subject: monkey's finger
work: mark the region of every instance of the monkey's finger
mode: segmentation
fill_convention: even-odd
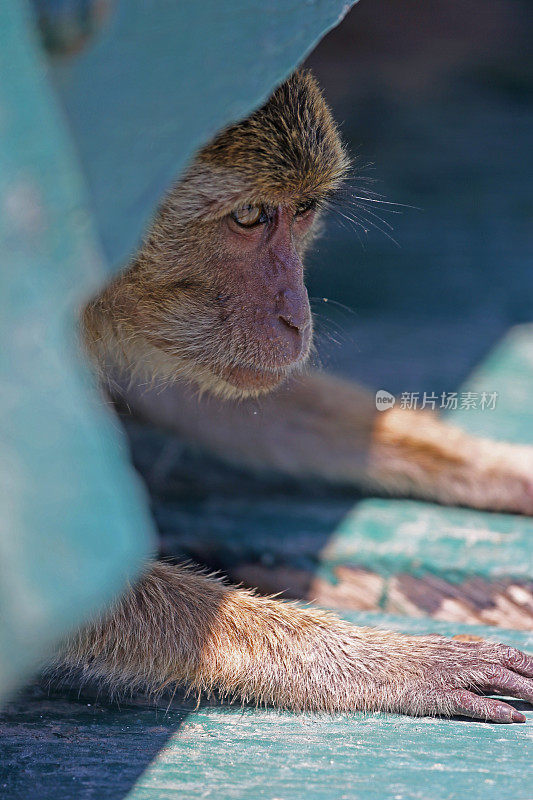
[[[521,713],[508,704],[501,701],[479,696],[466,690],[455,690],[447,695],[448,699],[452,699],[452,713],[493,722],[498,723],[522,723],[526,721],[526,717]]]
[[[533,678],[533,655],[529,655],[517,649],[503,645],[499,645],[500,655],[503,665],[509,669],[529,678]]]
[[[503,667],[494,667],[487,675],[487,681],[476,687],[489,694],[499,694],[518,698],[533,703],[533,680],[529,678],[525,677]]]

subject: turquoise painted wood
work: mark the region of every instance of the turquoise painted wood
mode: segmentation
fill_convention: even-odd
[[[151,526],[142,489],[126,460],[126,449],[116,424],[106,416],[76,347],[76,309],[134,247],[161,194],[194,150],[215,129],[255,107],[351,5],[340,0],[313,0],[309,3],[213,2],[149,3],[139,0],[116,3],[107,23],[81,54],[46,61],[37,38],[31,7],[25,0],[0,0],[0,233],[1,325],[0,385],[0,696],[22,681],[56,639],[110,599],[138,569],[151,547]]]
[[[142,698],[112,706],[88,697],[58,698],[35,692],[15,701],[0,718],[0,745],[3,755],[0,771],[0,791],[7,800],[48,800],[176,800],[180,798],[210,800],[431,800],[532,800],[533,780],[531,772],[533,711],[518,702],[529,718],[525,725],[501,726],[466,720],[416,719],[385,714],[320,717],[225,705],[199,705],[181,700],[154,709]],[[350,616],[351,621],[413,632],[476,632],[522,647],[533,647],[533,636],[488,628],[469,628],[423,620],[406,620],[359,614]]]
[[[495,411],[481,411],[479,407],[475,409],[459,409],[449,413],[454,423],[476,434],[523,444],[533,444],[533,324],[513,327],[469,378],[462,390],[476,393],[497,391],[498,395]]]
[[[530,578],[533,573],[533,520],[516,515],[484,513],[467,509],[439,507],[434,504],[403,500],[367,499],[357,504],[340,525],[323,551],[321,561],[324,574],[330,574],[333,567],[339,564],[356,564],[387,575],[404,571],[416,574],[431,572],[449,580],[460,579],[472,575],[495,579],[502,577]],[[499,392],[495,410],[458,410],[449,413],[449,419],[471,432],[524,444],[533,442],[533,325],[514,328],[466,383],[462,390],[474,392]]]

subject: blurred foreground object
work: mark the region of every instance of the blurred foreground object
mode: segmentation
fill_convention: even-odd
[[[77,0],[39,0],[31,6],[22,0],[0,0],[0,244],[2,276],[0,417],[0,695],[4,695],[24,681],[53,642],[111,599],[138,570],[151,547],[151,526],[144,496],[126,458],[127,450],[117,425],[107,416],[76,346],[76,312],[81,302],[133,252],[158,201],[195,149],[225,124],[249,113],[290,73],[322,35],[339,20],[351,4],[337,0],[315,0],[305,3],[216,2],[148,3],[138,0],[112,4],[93,27],[91,9],[110,5]],[[38,28],[50,50],[43,55]]]

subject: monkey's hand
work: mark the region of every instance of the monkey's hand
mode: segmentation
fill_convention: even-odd
[[[440,636],[410,636],[375,629],[355,627],[329,613],[259,596],[182,567],[154,564],[146,576],[121,599],[111,613],[71,638],[56,658],[56,668],[80,669],[85,677],[95,679],[114,690],[146,689],[154,692],[182,683],[199,692],[216,690],[224,696],[293,710],[333,712],[386,711],[420,715],[464,715],[497,722],[524,722],[525,716],[500,700],[483,697],[480,693],[499,694],[533,702],[533,658],[509,647],[484,641],[469,642],[449,640]]]
[[[508,703],[482,695],[501,695],[533,702],[533,658],[516,649],[486,641],[460,642],[437,636],[422,637],[396,637],[396,642],[390,641],[391,648],[383,657],[398,661],[396,667],[391,667],[384,682],[372,676],[363,684],[362,694],[366,701],[363,707],[417,715],[460,715],[500,723],[525,722],[525,716]]]
[[[465,642],[452,640],[438,635],[410,636],[373,629],[355,627],[329,616],[326,628],[319,612],[302,612],[319,624],[313,631],[306,619],[296,639],[288,643],[284,660],[286,675],[275,670],[270,677],[268,658],[262,660],[263,675],[267,676],[267,694],[262,686],[259,699],[283,707],[331,712],[368,711],[382,711],[415,715],[460,715],[501,723],[524,722],[525,716],[507,703],[483,695],[504,695],[533,703],[533,658],[515,649],[486,641]]]

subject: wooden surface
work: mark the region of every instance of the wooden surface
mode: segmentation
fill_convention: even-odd
[[[533,711],[523,703],[516,703],[529,717],[525,725],[498,725],[462,720],[415,719],[391,715],[317,717],[215,704],[195,707],[195,703],[178,700],[154,708],[145,698],[113,705],[87,696],[49,696],[37,689],[27,692],[0,716],[0,795],[3,800],[173,800],[180,798],[211,800],[399,800],[463,800],[467,795],[474,800],[532,800],[533,780],[531,776]],[[464,628],[425,620],[407,620],[351,614],[352,621],[415,632],[456,632]],[[533,637],[524,634],[475,628],[469,629],[523,648],[533,646]]]

